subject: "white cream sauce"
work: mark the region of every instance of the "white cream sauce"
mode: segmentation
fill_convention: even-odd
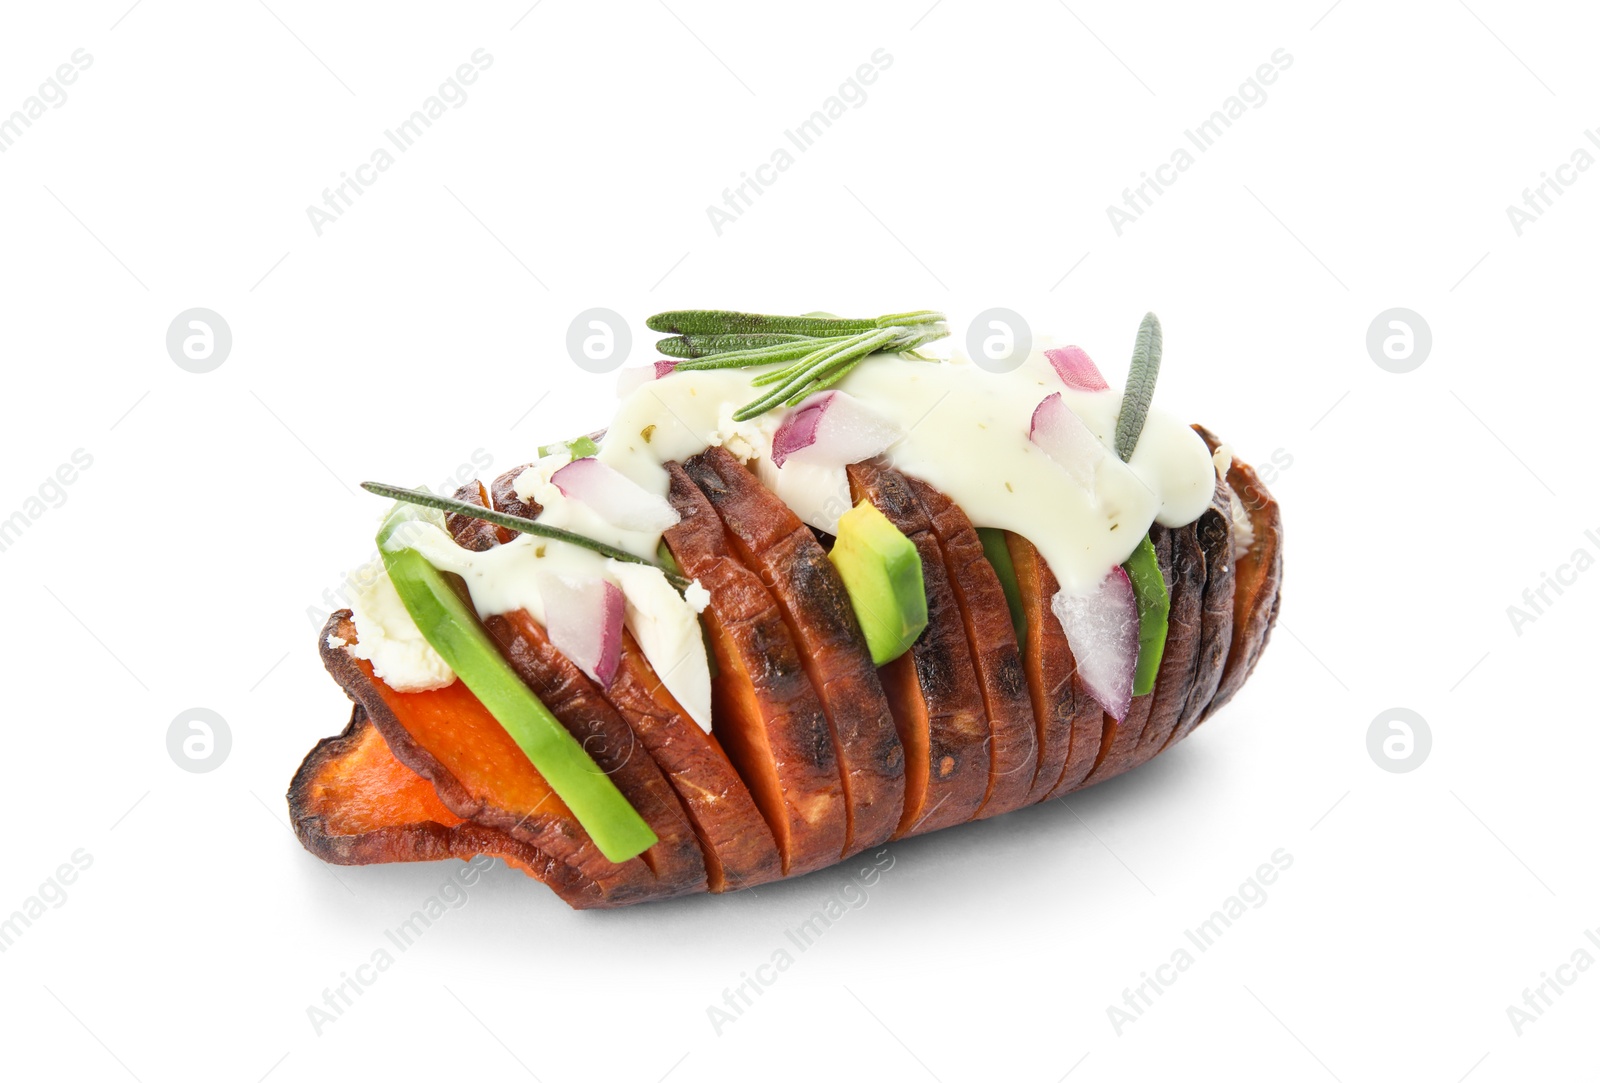
[[[1119,391],[1083,392],[1066,388],[1041,353],[1008,374],[992,374],[959,357],[936,363],[895,355],[870,358],[836,385],[906,433],[885,455],[892,467],[935,486],[953,500],[977,526],[1010,529],[1035,543],[1068,594],[1086,594],[1129,555],[1154,522],[1177,528],[1198,519],[1213,494],[1213,461],[1202,440],[1185,423],[1152,408],[1130,463],[1108,454],[1086,489],[1027,438],[1033,410],[1055,391],[1104,446],[1112,449],[1121,396]],[[600,445],[598,458],[652,494],[667,494],[666,464],[719,444],[756,467],[758,476],[807,523],[832,533],[850,504],[843,469],[793,462],[777,469],[770,462],[771,441],[786,411],[774,411],[746,423],[733,422],[732,413],[758,394],[746,370],[683,372],[642,384],[628,393]],[[462,575],[481,616],[524,608],[543,622],[535,572],[544,568],[572,576],[600,575],[619,585],[627,601],[627,625],[670,691],[702,726],[710,728],[710,676],[697,616],[708,598],[697,584],[685,600],[655,570],[620,563],[568,544],[525,536],[479,554],[462,549],[439,526],[420,533],[417,547],[435,566]],[[372,602],[356,608],[360,646],[391,686],[438,687],[439,673],[408,619],[380,590]],[[517,494],[544,507],[539,520],[604,541],[653,560],[660,535],[620,529],[556,488],[549,477],[567,461],[564,454],[544,458],[515,480]]]

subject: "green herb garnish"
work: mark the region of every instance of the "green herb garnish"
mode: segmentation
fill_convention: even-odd
[[[796,334],[812,337],[848,334],[881,326],[875,320],[804,316],[795,317],[762,315],[722,310],[681,310],[659,313],[645,321],[651,330],[679,334],[715,335],[720,334]]]
[[[684,334],[662,339],[656,343],[657,350],[668,357],[684,359],[692,359],[728,351],[738,351],[807,342],[812,336],[793,334]]]
[[[1115,451],[1124,462],[1129,461],[1137,445],[1152,401],[1162,354],[1162,333],[1159,320],[1154,313],[1147,313],[1140,326],[1115,432]]]
[[[377,540],[384,567],[401,601],[422,636],[483,705],[571,811],[607,859],[620,864],[656,844],[658,837],[586,749],[519,677],[473,609],[457,589],[458,579],[432,566],[420,552],[404,544],[406,530],[426,515],[398,503],[385,519]]]
[[[733,414],[735,421],[747,421],[780,405],[792,406],[839,381],[866,357],[879,352],[908,353],[949,334],[941,313],[925,310],[886,315],[870,320],[813,315],[794,317],[761,315],[715,310],[686,310],[657,314],[646,321],[651,330],[676,333],[678,337],[660,340],[657,347],[666,355],[682,359],[674,371],[785,365],[754,378],[753,385],[774,387]]]
[[[539,523],[533,520],[496,511],[471,503],[437,495],[425,490],[417,490],[374,482],[363,482],[360,487],[369,492],[403,502],[461,515],[525,534],[567,542],[619,561],[656,568],[681,592],[692,582],[680,573],[624,550],[581,534]]]

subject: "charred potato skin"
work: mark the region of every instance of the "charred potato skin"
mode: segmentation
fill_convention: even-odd
[[[339,611],[318,636],[326,666],[357,706],[344,733],[317,743],[296,773],[288,795],[294,829],[305,848],[335,864],[468,858],[480,852],[500,857],[547,883],[574,909],[609,908],[674,894],[614,867],[601,868],[571,848],[575,840],[557,831],[548,850],[500,810],[471,797],[389,714],[372,681],[337,642],[354,637],[348,611]],[[1157,527],[1151,532],[1172,602],[1168,645],[1154,691],[1136,700],[1125,724],[1138,731],[1119,740],[1109,727],[1104,734],[1113,743],[1094,752],[1090,738],[1076,722],[1068,727],[1072,748],[1051,763],[1061,763],[1061,776],[1053,787],[1035,778],[1033,793],[1040,800],[1062,795],[1141,763],[1183,738],[1235,696],[1261,659],[1281,603],[1283,528],[1281,510],[1254,469],[1235,457],[1219,475],[1211,504],[1193,524],[1172,531]],[[355,834],[335,832],[316,803],[316,780],[352,750],[363,726],[374,726],[402,765],[432,783],[445,807],[461,823],[395,822]],[[1235,501],[1249,519],[1254,541],[1235,556]],[[515,472],[497,478],[493,495],[477,484],[468,498],[477,503],[493,503]],[[1049,597],[1033,600],[1032,613],[1049,614]],[[1206,429],[1194,427],[1214,452],[1221,443]],[[1046,568],[1035,580],[1041,590],[1053,582]],[[895,509],[893,486],[884,503]],[[474,536],[469,524],[460,524],[466,537]]]

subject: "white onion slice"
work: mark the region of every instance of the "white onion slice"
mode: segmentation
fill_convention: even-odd
[[[787,460],[841,466],[871,458],[883,452],[903,435],[902,431],[844,391],[828,390],[809,397],[787,415],[774,434],[772,461],[781,468]]]
[[[1100,463],[1107,456],[1107,450],[1076,414],[1067,407],[1060,392],[1055,392],[1045,398],[1034,411],[1029,435],[1030,439],[1087,491],[1094,492],[1096,473]]]
[[[625,530],[658,533],[678,523],[679,515],[663,497],[649,492],[619,472],[594,457],[575,460],[556,471],[549,479],[564,496],[579,501],[613,525]]]
[[[1045,354],[1061,379],[1070,389],[1081,391],[1099,391],[1108,390],[1109,386],[1093,362],[1082,348],[1074,346],[1046,350]]]
[[[1051,608],[1065,632],[1074,657],[1077,672],[1090,694],[1116,720],[1124,719],[1130,707],[1139,648],[1139,618],[1133,586],[1125,570],[1117,565],[1089,595],[1073,596],[1062,590],[1052,598]]]
[[[543,603],[546,632],[553,646],[603,687],[608,687],[615,678],[620,662],[621,639],[625,609],[623,593],[618,586],[598,577],[570,579],[552,572],[540,572],[538,583]]]

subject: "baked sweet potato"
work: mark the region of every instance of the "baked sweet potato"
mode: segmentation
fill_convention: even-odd
[[[607,775],[656,834],[658,841],[641,855],[657,876],[657,890],[663,897],[702,892],[707,885],[705,864],[697,837],[676,796],[657,764],[595,684],[551,644],[543,629],[524,609],[486,619],[485,625],[516,672]]]
[[[905,476],[887,467],[867,461],[847,468],[852,500],[867,499],[915,545],[921,559],[929,622],[909,651],[878,670],[906,754],[906,804],[895,837],[915,835],[971,820],[983,805],[990,781],[990,729],[963,617],[930,519]]]
[[[1202,658],[1203,632],[1202,608],[1206,573],[1204,553],[1194,525],[1173,529],[1156,525],[1151,527],[1151,537],[1161,559],[1160,566],[1169,597],[1168,631],[1150,709],[1133,757],[1133,766],[1143,762],[1163,749],[1184,714],[1190,690],[1197,681]]]
[[[1280,508],[1252,468],[1234,456],[1227,470],[1227,480],[1251,525],[1252,543],[1235,559],[1233,634],[1226,666],[1217,689],[1203,716],[1208,717],[1232,699],[1256,666],[1269,638],[1279,608],[1282,573],[1282,522]],[[1214,434],[1200,426],[1194,427],[1214,453],[1221,444]]]
[[[492,502],[491,506],[504,513],[530,519],[536,519],[543,509],[536,503],[526,502],[516,495],[514,486],[518,477],[531,463],[511,469],[498,476],[490,486],[488,495]],[[510,541],[513,535],[511,531],[500,527],[499,539],[502,543]]]
[[[1146,695],[1135,697],[1126,717],[1120,722],[1106,714],[1104,748],[1085,785],[1102,781],[1138,765],[1163,748],[1187,701],[1187,694],[1197,666],[1200,635],[1199,607],[1204,578],[1203,559],[1191,525],[1175,531],[1153,525],[1150,536],[1169,601],[1168,630],[1154,688]]]
[[[596,883],[585,879],[573,867],[505,833],[455,816],[439,799],[433,785],[397,761],[360,706],[355,705],[347,728],[338,736],[323,739],[311,750],[290,784],[288,799],[292,826],[306,850],[333,864],[350,865],[468,859],[483,854],[498,858],[547,884],[575,910],[605,905]]]
[[[780,878],[784,872],[773,833],[715,736],[700,729],[665,687],[631,636],[624,632],[621,661],[617,676],[604,694],[630,724],[645,747],[673,785],[701,843],[710,892],[720,892],[755,886]]]
[[[1026,622],[1026,639],[1022,646],[1023,663],[1036,716],[1042,720],[1040,763],[1032,793],[1035,802],[1078,787],[1095,765],[1103,733],[1102,709],[1078,676],[1075,660],[1063,628],[1052,612],[1050,601],[1061,588],[1036,547],[1024,537],[1008,532],[1007,545],[1015,573]]]
[[[843,854],[847,817],[840,769],[826,715],[802,663],[796,644],[768,588],[733,553],[724,527],[711,504],[680,465],[671,462],[668,500],[681,517],[679,523],[667,529],[663,539],[678,564],[711,594],[704,616],[718,670],[713,682],[713,730],[773,831],[786,875],[795,875],[835,863]]]
[[[868,805],[897,838],[989,814],[995,800],[1025,804],[1113,776],[1182,738],[1237,691],[1258,661],[1276,615],[1282,576],[1282,515],[1256,473],[1236,458],[1217,481],[1212,505],[1190,526],[1150,532],[1170,600],[1168,636],[1153,690],[1114,724],[1081,686],[1065,636],[1049,607],[1058,582],[1026,538],[1006,538],[1021,594],[1027,635],[1017,644],[1002,595],[997,606],[982,571],[994,574],[964,515],[939,493],[875,462],[848,468],[853,496],[870,500],[918,547],[931,621],[910,651],[877,671],[879,696],[861,694],[863,644],[847,603],[831,590],[818,541],[732,458],[719,450],[668,467],[671,502],[682,518],[665,539],[676,560],[712,594],[704,616],[717,665],[711,736],[689,720],[631,638],[625,636],[619,673],[603,690],[556,651],[525,612],[488,620],[520,674],[609,771],[662,840],[641,858],[610,864],[504,732],[460,682],[433,692],[397,694],[343,648],[356,634],[347,612],[336,613],[321,636],[325,664],[358,706],[346,733],[317,745],[295,777],[289,800],[297,834],[312,852],[338,863],[497,855],[545,881],[574,908],[608,907],[691,892],[738,888],[830,864],[871,835],[856,786],[880,781],[850,765],[886,702],[904,758],[903,799]],[[491,486],[464,486],[463,498],[478,504],[513,499],[514,470]],[[484,536],[469,516],[451,524],[461,538],[494,545],[509,535]],[[1006,684],[1006,638],[1016,652],[1017,688]],[[1249,520],[1249,545],[1236,547],[1236,511]],[[1028,777],[1019,796],[1007,787],[1011,773]],[[1010,752],[990,722],[1004,716]]]
[[[650,666],[634,639],[625,632],[618,673],[608,688],[595,690],[614,708],[669,781],[699,842],[709,891],[718,892],[753,886],[782,876],[782,867],[772,835],[744,784],[713,736],[703,731],[679,705]],[[526,518],[538,514],[538,506],[525,504],[514,493],[515,470],[498,477],[491,491],[465,485],[457,498]],[[528,614],[519,611],[505,618],[518,626],[544,635]],[[473,520],[446,521],[452,532],[475,538]],[[619,733],[609,742],[620,748],[626,739]],[[551,665],[558,665],[559,652],[552,652]]]
[[[893,835],[904,807],[905,755],[862,632],[840,576],[812,531],[729,452],[718,446],[684,461],[683,468],[716,510],[725,527],[734,551],[770,590],[798,646],[800,659],[826,712],[842,774],[847,819],[844,857],[880,844]]]
[[[1223,477],[1217,477],[1212,502],[1193,526],[1202,552],[1204,575],[1201,602],[1199,655],[1179,720],[1167,740],[1168,745],[1186,736],[1200,720],[1214,695],[1223,675],[1233,635],[1234,581],[1233,539],[1231,513],[1232,491]]]
[[[1037,769],[1039,736],[1008,603],[996,572],[971,521],[946,495],[918,479],[906,479],[922,509],[942,556],[966,632],[989,727],[990,774],[984,799],[976,815],[984,819],[1026,805]]]
[[[476,552],[483,552],[507,540],[502,537],[503,529],[479,519],[475,519],[461,513],[451,512],[445,516],[447,529],[458,545],[465,549]],[[484,507],[489,507],[489,492],[479,480],[474,479],[460,486],[454,494],[454,499]]]
[[[496,829],[573,866],[581,876],[594,882],[607,906],[660,897],[655,873],[640,857],[616,865],[606,859],[567,807],[494,718],[460,680],[434,691],[398,693],[373,674],[371,664],[352,655],[344,645],[357,643],[357,632],[347,609],[331,615],[320,639],[324,664],[352,700],[362,707],[398,761],[433,784],[442,803],[456,816]]]

